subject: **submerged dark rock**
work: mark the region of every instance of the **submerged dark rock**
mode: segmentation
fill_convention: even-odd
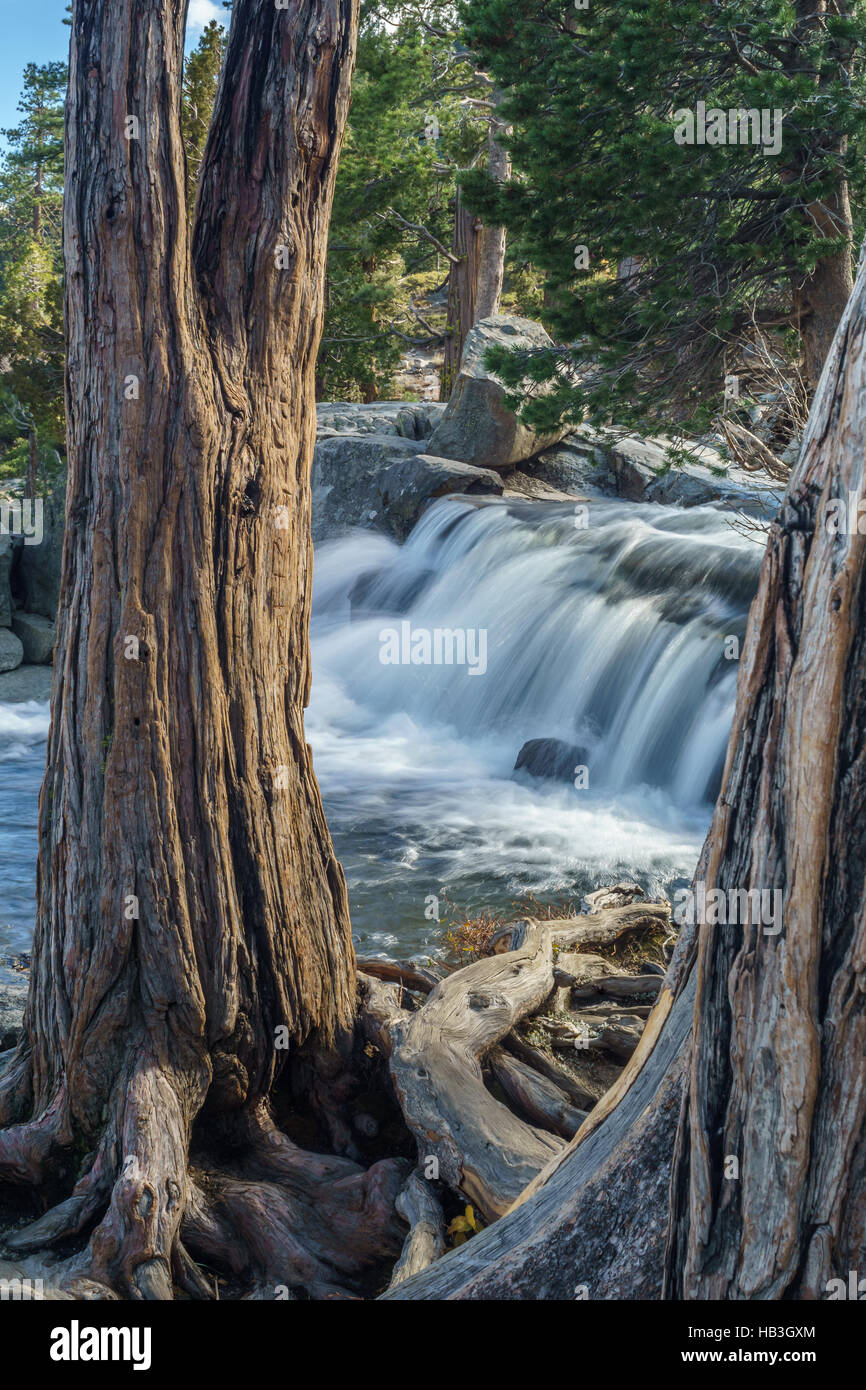
[[[575,767],[586,765],[588,760],[587,749],[555,738],[541,738],[527,741],[521,748],[514,766],[514,771],[523,771],[534,777],[562,781],[572,781],[575,775]]]

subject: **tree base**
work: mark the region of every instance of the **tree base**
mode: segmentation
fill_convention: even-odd
[[[360,1003],[356,1028],[327,1050],[306,1047],[293,1061],[291,1098],[280,1088],[269,1101],[213,1116],[206,1107],[196,1117],[189,1098],[201,1093],[201,1078],[175,1074],[142,1056],[114,1090],[98,1148],[82,1162],[77,1182],[70,1175],[74,1148],[64,1092],[41,1118],[0,1130],[0,1192],[15,1187],[65,1195],[36,1219],[0,1234],[0,1245],[26,1277],[52,1248],[58,1255],[49,1277],[58,1297],[168,1300],[174,1298],[336,1299],[373,1297],[424,1269],[446,1250],[446,1218],[470,1202],[487,1224],[498,1219],[564,1148],[594,1109],[589,1079],[593,1057],[616,1075],[633,1030],[643,1027],[646,996],[661,984],[660,976],[624,970],[610,958],[586,952],[617,948],[624,939],[651,930],[659,941],[670,920],[666,906],[631,904],[564,921],[516,923],[494,938],[490,955],[443,978],[417,966],[372,961],[359,973]],[[10,1111],[12,1081],[19,1087],[27,1059],[24,1043],[0,1072],[0,1113]],[[334,1151],[326,1155],[301,1146],[278,1125],[275,1115],[293,1132]],[[532,1043],[516,1026],[540,1014]],[[561,1008],[569,991],[574,1009]]]

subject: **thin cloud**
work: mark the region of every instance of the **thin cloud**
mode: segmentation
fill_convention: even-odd
[[[210,22],[215,20],[223,26],[227,24],[228,13],[219,2],[215,4],[215,0],[190,0],[187,25],[188,30],[203,30]]]

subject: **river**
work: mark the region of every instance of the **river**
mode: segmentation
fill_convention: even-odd
[[[690,879],[711,814],[733,711],[737,666],[725,653],[732,637],[741,641],[762,558],[760,538],[742,534],[717,507],[684,509],[598,498],[584,514],[572,504],[466,497],[438,501],[424,514],[404,546],[365,530],[317,547],[312,629],[313,687],[307,726],[328,819],[347,878],[356,940],[361,951],[416,956],[440,949],[444,922],[487,909],[503,913],[529,892],[542,900],[578,899],[589,888],[624,877],[636,878],[651,895],[672,891]],[[28,948],[33,928],[37,797],[44,764],[48,705],[0,704],[0,954]],[[413,630],[452,629],[486,633],[486,670],[471,676],[467,665],[383,664],[382,633],[408,620]],[[587,785],[536,780],[512,769],[525,740],[557,738],[586,749]]]

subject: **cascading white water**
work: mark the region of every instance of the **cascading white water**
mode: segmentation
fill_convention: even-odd
[[[737,662],[724,659],[725,637],[742,636],[761,561],[761,546],[732,527],[729,516],[710,506],[689,510],[594,499],[586,518],[570,504],[466,497],[442,500],[427,511],[402,548],[380,535],[361,531],[317,547],[313,624],[313,693],[306,723],[328,818],[349,884],[353,923],[361,948],[408,954],[437,949],[443,937],[434,912],[444,919],[489,907],[501,910],[526,893],[571,898],[612,877],[636,877],[653,895],[690,878],[710,814],[733,711]],[[36,803],[43,766],[47,705],[0,705],[0,951],[26,948],[32,930]],[[486,630],[486,671],[471,676],[466,665],[386,665],[380,660],[382,631],[408,621],[412,629]],[[512,770],[522,744],[536,738],[557,738],[585,749],[589,787],[537,780]]]
[[[45,764],[45,742],[49,724],[48,703],[34,700],[21,703],[0,703],[0,957],[30,948],[35,913],[35,864],[37,848],[37,820],[38,796]]]
[[[379,948],[421,949],[437,942],[436,924],[424,920],[425,904],[441,892],[470,915],[529,893],[573,896],[612,876],[633,875],[654,893],[690,876],[709,820],[733,711],[737,663],[725,658],[725,638],[742,638],[762,551],[715,507],[687,510],[594,500],[587,517],[570,504],[463,498],[443,500],[426,513],[403,548],[367,531],[323,545],[317,552],[313,631],[313,696],[307,726],[331,826],[348,878],[356,933]],[[487,671],[471,676],[467,666],[382,664],[382,633],[407,621],[412,629],[487,630]],[[537,780],[512,772],[521,745],[536,738],[557,738],[585,749],[589,787]]]

